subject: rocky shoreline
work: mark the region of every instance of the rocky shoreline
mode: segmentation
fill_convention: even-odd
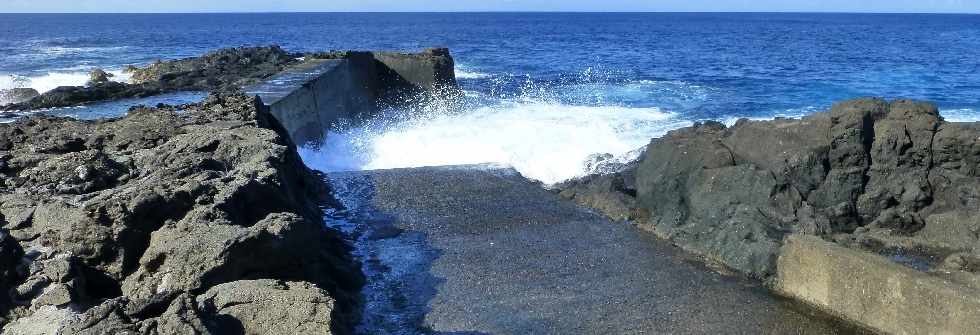
[[[980,203],[979,149],[980,127],[974,123],[953,123],[942,120],[935,105],[907,100],[888,101],[868,98],[838,103],[830,111],[817,113],[798,120],[751,121],[743,119],[730,128],[718,122],[706,122],[671,132],[651,142],[641,159],[609,175],[596,175],[558,185],[562,195],[621,220],[630,220],[686,248],[694,250],[750,276],[765,279],[774,274],[775,258],[785,236],[793,234],[815,235],[853,247],[876,252],[898,249],[935,256],[946,272],[972,270],[980,239],[974,213]]]
[[[132,76],[132,83],[109,81],[104,71],[97,69],[93,71],[92,80],[85,86],[63,86],[17,103],[0,106],[0,110],[10,111],[31,110],[72,106],[100,101],[130,98],[139,98],[179,91],[232,91],[246,85],[253,84],[277,73],[290,66],[301,62],[302,54],[290,54],[277,46],[266,47],[243,47],[217,50],[199,57],[168,61],[158,61],[141,68],[131,66],[124,70]]]
[[[355,118],[354,112],[370,113],[381,104],[399,100],[399,96],[456,88],[452,59],[447,49],[432,49],[416,54],[389,52],[325,52],[294,55],[272,46],[223,49],[198,57],[154,63],[142,68],[129,68],[133,83],[112,82],[104,71],[95,70],[87,86],[61,87],[39,95],[34,90],[15,90],[4,93],[23,101],[1,107],[5,110],[34,110],[180,91],[212,91],[206,101],[178,106],[134,107],[122,118],[88,121],[35,114],[0,126],[0,293],[0,330],[5,334],[201,334],[350,333],[359,321],[363,275],[346,239],[324,224],[324,209],[340,207],[322,176],[305,166],[296,149],[294,134],[280,121],[285,111],[241,90],[277,75],[327,62],[344,67],[345,89],[361,92],[363,97],[343,115]],[[329,111],[310,110],[307,119]],[[341,91],[312,93],[339,95]],[[306,104],[306,95],[294,99]]]
[[[302,162],[284,129],[256,98],[233,94],[212,96],[200,104],[173,108],[134,108],[125,118],[97,121],[35,116],[0,126],[0,238],[0,289],[6,293],[0,299],[5,334],[83,334],[136,333],[140,334],[215,333],[238,329],[248,333],[302,332],[307,333],[344,333],[356,317],[354,307],[361,274],[338,233],[324,227],[320,206],[334,206],[328,187]]]
[[[322,134],[321,130],[336,118],[369,117],[375,107],[415,93],[457,89],[448,49],[431,49],[419,54],[348,52],[290,54],[275,46],[218,50],[204,56],[132,68],[133,83],[111,83],[103,72],[85,87],[63,87],[44,93],[17,91],[26,101],[1,107],[7,110],[41,109],[185,90],[214,91],[204,102],[180,106],[133,107],[124,118],[88,121],[37,115],[0,125],[0,293],[0,329],[5,334],[350,333],[360,320],[362,272],[341,234],[324,226],[322,209],[341,207],[322,176],[303,165],[295,144]],[[798,120],[740,121],[730,127],[717,122],[701,122],[652,140],[638,160],[625,164],[604,162],[598,155],[589,169],[605,172],[555,185],[559,195],[620,221],[628,221],[704,258],[719,268],[756,279],[803,301],[828,305],[807,286],[809,261],[832,253],[855,262],[835,265],[844,268],[867,261],[864,255],[879,255],[867,263],[883,269],[859,280],[881,281],[894,272],[916,280],[916,289],[933,288],[932,277],[968,290],[980,290],[980,132],[980,124],[943,121],[935,106],[919,101],[868,99],[851,100]],[[236,91],[245,86],[292,76],[300,78],[275,95],[274,103]],[[819,306],[859,323],[869,323],[843,312],[847,307]],[[965,291],[963,306],[980,305],[975,291]],[[827,291],[850,285],[832,277]],[[888,268],[891,262],[913,270],[912,274]],[[314,73],[308,68],[321,69],[312,79],[289,72]],[[872,296],[895,293],[879,287]],[[969,316],[977,310],[945,313]]]
[[[109,80],[111,75],[100,69],[92,70],[90,81],[84,86],[62,86],[39,95],[36,90],[19,88],[0,91],[0,101],[13,101],[5,105],[0,105],[0,112],[11,112],[75,106],[97,102],[131,98],[143,98],[168,93],[184,91],[217,92],[233,92],[248,86],[257,84],[285,70],[320,60],[355,59],[370,55],[371,61],[386,65],[377,74],[377,93],[381,103],[392,104],[399,102],[404,96],[439,90],[453,91],[456,87],[453,59],[446,48],[435,48],[418,53],[341,51],[298,53],[290,53],[277,46],[269,46],[220,49],[198,57],[155,62],[142,67],[130,66],[123,70],[132,77],[128,83]],[[420,66],[420,62],[425,62],[427,66]]]
[[[942,290],[959,290],[975,301],[980,281],[980,222],[975,215],[980,203],[980,126],[976,123],[954,123],[943,120],[934,104],[905,100],[888,101],[869,98],[837,103],[832,109],[795,120],[750,121],[743,119],[731,127],[713,121],[673,131],[651,142],[640,159],[611,174],[591,176],[559,185],[560,195],[619,220],[628,220],[726,269],[765,281],[775,289],[781,279],[776,275],[787,240],[794,236],[814,236],[858,252],[854,259],[881,257],[954,286]],[[842,279],[830,279],[831,285],[842,289],[852,284]],[[872,280],[886,280],[894,270],[879,271]],[[836,314],[847,314],[841,306],[821,306]],[[897,306],[915,304],[916,298],[906,296]],[[949,312],[967,315],[980,311],[959,310]],[[881,294],[911,294],[884,290]],[[850,319],[861,319],[854,315],[840,315]],[[807,247],[825,248],[811,242]],[[872,324],[877,320],[854,320]],[[827,268],[812,271],[833,271]],[[891,304],[882,296],[882,303]],[[864,293],[877,298],[876,293]]]

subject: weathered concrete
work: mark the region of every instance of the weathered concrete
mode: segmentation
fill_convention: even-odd
[[[311,59],[290,68],[260,84],[245,88],[247,93],[258,95],[289,132],[296,143],[321,142],[324,131],[340,121],[355,122],[373,116],[379,108],[380,98],[385,98],[385,105],[397,103],[402,96],[428,92],[439,92],[457,87],[453,60],[447,49],[430,49],[418,54],[387,52],[345,52],[342,57],[331,59]]]
[[[846,318],[889,334],[980,334],[980,291],[951,283],[936,277],[897,264],[881,256],[840,246],[811,236],[791,236],[783,247],[778,262],[777,291],[827,310]]]
[[[629,225],[612,222],[562,199],[520,176],[515,170],[482,166],[465,166],[336,173],[328,176],[339,200],[343,202],[348,212],[336,213],[327,221],[360,236],[356,244],[369,280],[364,291],[366,302],[360,334],[814,334],[846,334],[856,332],[813,314],[813,310],[773,297],[753,283],[717,274],[668,244]]]
[[[312,60],[287,70],[260,84],[246,89],[247,94],[258,95],[297,143],[302,144],[320,139],[324,131],[339,120],[370,116],[375,111],[376,87],[376,77],[372,78],[374,68],[372,62],[367,66],[359,62],[346,59],[334,59],[330,60]]]
[[[454,61],[448,49],[442,48],[426,49],[421,53],[377,52],[372,55],[383,66],[383,70],[394,75],[388,76],[388,80],[399,81],[414,87],[432,91],[438,91],[455,88],[457,84],[454,69]]]

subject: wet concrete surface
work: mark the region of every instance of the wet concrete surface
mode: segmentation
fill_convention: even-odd
[[[770,295],[755,282],[714,273],[691,256],[627,224],[612,222],[559,198],[511,169],[488,166],[462,166],[332,173],[327,176],[347,210],[330,214],[327,222],[350,233],[368,276],[363,320],[358,332],[364,334],[847,334],[860,333],[810,309]]]

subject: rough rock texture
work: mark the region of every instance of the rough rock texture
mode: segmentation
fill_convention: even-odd
[[[186,90],[209,90],[235,88],[255,83],[259,80],[278,73],[288,65],[297,62],[296,55],[288,53],[277,46],[255,47],[223,49],[208,53],[203,56],[171,61],[158,61],[144,68],[133,68],[129,69],[134,84],[159,83],[161,86],[179,88]]]
[[[97,68],[90,72],[90,78],[87,85],[94,85],[103,84],[109,82],[111,77],[115,75],[105,72],[103,69]]]
[[[145,97],[173,91],[217,91],[232,90],[248,84],[252,84],[279,72],[291,64],[298,62],[297,55],[288,53],[277,46],[249,47],[222,49],[207,54],[203,56],[171,61],[158,61],[144,68],[131,67],[126,70],[132,75],[132,84],[108,81],[110,75],[100,70],[93,71],[90,81],[87,86],[69,86],[59,87],[32,100],[0,107],[4,110],[24,110],[70,106],[106,100]]]
[[[113,100],[129,98],[142,98],[168,92],[161,87],[153,84],[135,85],[124,83],[109,81],[101,83],[94,83],[87,86],[60,86],[28,101],[15,104],[10,104],[0,108],[8,110],[29,110],[71,106],[106,100]]]
[[[229,324],[226,329],[240,328],[247,334],[330,334],[330,315],[333,308],[333,301],[325,291],[307,282],[284,282],[272,280],[255,280],[253,281],[238,281],[216,286],[198,298],[200,308],[225,319]]]
[[[28,101],[40,95],[38,91],[34,89],[30,88],[14,88],[10,89],[0,89],[0,105],[22,103],[20,102]]]
[[[101,121],[84,121],[40,116],[0,125],[0,293],[0,323],[5,334],[92,334],[125,333],[151,334],[264,333],[277,329],[253,313],[261,308],[305,333],[328,333],[332,321],[335,331],[344,332],[353,316],[350,309],[362,278],[348,255],[348,249],[336,233],[323,227],[320,205],[329,205],[327,186],[303,164],[287,134],[257,99],[241,95],[214,95],[185,111],[135,108],[125,118]]]
[[[613,220],[622,221],[644,220],[647,216],[645,211],[639,208],[636,202],[636,184],[635,171],[640,159],[625,164],[614,161],[612,154],[603,154],[601,155],[594,155],[586,161],[586,170],[591,173],[584,177],[570,180],[557,184],[552,188],[563,198],[593,209]]]
[[[906,100],[858,99],[837,104],[831,110],[798,120],[740,121],[730,128],[713,121],[678,130],[652,141],[635,171],[638,206],[651,217],[638,223],[685,248],[702,254],[744,273],[764,279],[774,273],[775,259],[785,236],[792,233],[819,235],[848,245],[875,251],[896,249],[927,253],[941,258],[956,253],[976,254],[980,245],[980,218],[975,214],[980,204],[980,125],[943,122],[934,105]],[[612,193],[600,182],[586,197],[610,197]],[[960,268],[972,269],[965,260]]]
[[[368,67],[372,78],[356,78],[361,82],[371,87],[386,105],[393,105],[414,99],[429,99],[435,93],[441,95],[460,94],[455,77],[454,61],[448,49],[442,48],[427,49],[419,53],[336,51],[300,54],[289,53],[277,46],[221,49],[198,57],[167,61],[158,61],[142,68],[130,67],[125,70],[131,75],[132,84],[109,81],[112,75],[96,68],[90,75],[91,79],[86,86],[69,86],[59,87],[36,97],[22,98],[0,106],[0,111],[17,111],[72,106],[101,101],[129,98],[141,98],[175,91],[232,91],[257,83],[289,68],[298,67],[312,59],[347,59],[362,69]]]

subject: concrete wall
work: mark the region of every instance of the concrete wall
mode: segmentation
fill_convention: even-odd
[[[342,121],[356,122],[374,116],[378,108],[380,96],[392,100],[403,94],[413,94],[419,91],[433,91],[456,87],[453,61],[447,49],[431,49],[418,54],[357,52],[349,52],[345,59],[311,60],[287,70],[259,84],[245,89],[247,93],[258,95],[287,130],[298,145],[321,141],[325,130]]]
[[[405,85],[430,91],[438,91],[457,87],[457,82],[455,76],[454,61],[450,54],[448,49],[440,48],[426,50],[420,53],[374,52],[374,56],[381,66],[382,81],[386,83],[391,87]]]
[[[847,319],[888,334],[980,334],[980,292],[964,286],[960,286],[898,264],[878,255],[847,248],[810,236],[793,236],[788,239],[778,260],[776,287],[777,292],[806,302]]]
[[[320,141],[325,130],[340,119],[373,113],[374,109],[375,94],[374,85],[365,81],[372,75],[368,70],[352,65],[359,63],[346,59],[335,60],[313,60],[283,72],[261,84],[246,89],[247,93],[258,95],[289,133],[297,144]]]

